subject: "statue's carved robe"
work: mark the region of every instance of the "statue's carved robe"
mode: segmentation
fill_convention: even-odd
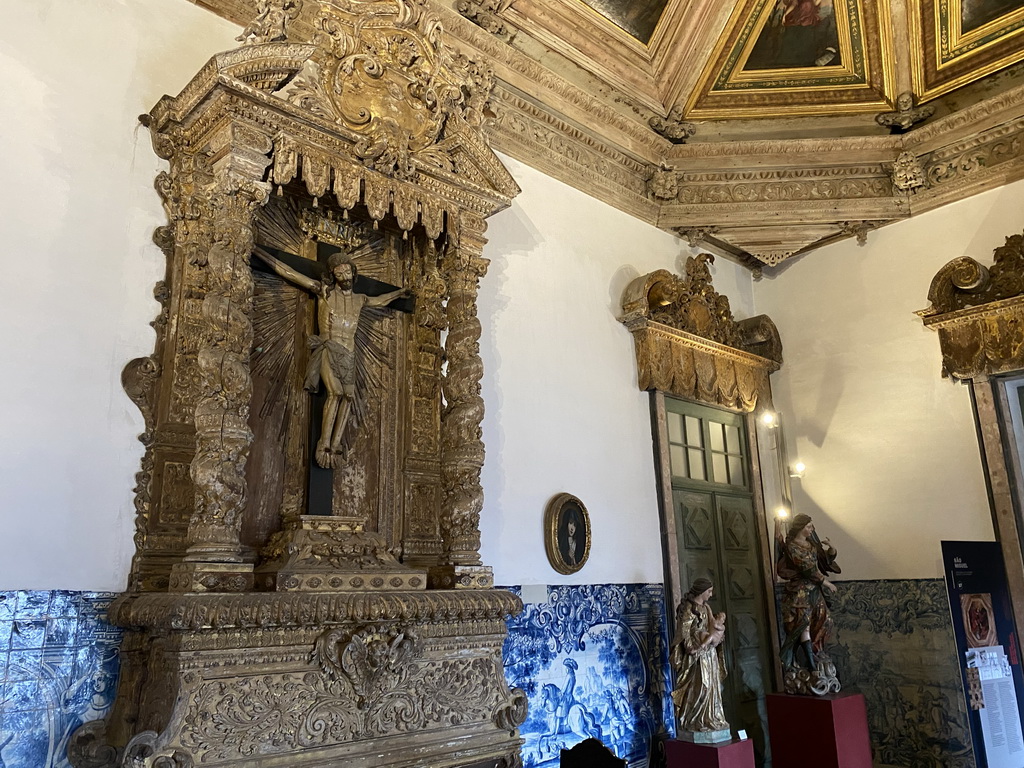
[[[727,674],[724,662],[724,650],[722,645],[701,647],[703,639],[712,632],[714,616],[709,606],[696,604],[684,599],[678,608],[676,619],[676,637],[672,650],[672,665],[677,674],[676,686],[671,695],[675,706],[679,727],[683,730],[693,732],[728,730],[730,726],[726,720],[723,707],[722,684]]]

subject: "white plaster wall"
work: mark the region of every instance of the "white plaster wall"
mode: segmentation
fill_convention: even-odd
[[[990,265],[993,249],[1003,244],[1004,237],[1022,230],[1021,204],[1024,183],[1019,182],[870,233],[864,248],[849,240],[826,248],[795,261],[778,276],[754,283],[756,309],[771,316],[779,328],[785,348],[785,366],[773,376],[774,402],[783,415],[790,461],[803,460],[807,466],[805,478],[792,480],[795,512],[811,514],[820,533],[830,537],[839,550],[844,579],[936,577],[942,575],[940,540],[993,540],[993,531],[968,389],[940,377],[940,354],[937,333],[926,329],[913,311],[926,308],[930,281],[940,266],[964,254]]]
[[[153,228],[166,222],[152,180],[164,164],[153,154],[148,134],[136,121],[166,93],[177,93],[213,53],[232,47],[236,28],[190,3],[172,0],[35,0],[4,3],[4,23],[0,28],[0,114],[4,115],[0,156],[4,177],[0,192],[3,294],[0,304],[0,508],[4,545],[0,565],[0,588],[123,589],[133,549],[133,480],[141,453],[142,418],[119,386],[120,370],[129,359],[152,352],[154,336],[148,324],[158,311],[151,287],[162,275],[162,256],[150,240]]]
[[[648,395],[638,390],[632,337],[618,321],[622,291],[633,278],[662,267],[678,272],[691,252],[685,242],[614,209],[511,159],[504,160],[523,190],[510,208],[490,219],[486,252],[492,263],[481,287],[483,394],[487,410],[483,428],[487,454],[483,475],[485,502],[481,525],[484,563],[494,566],[497,584],[542,584],[664,581]],[[552,569],[545,556],[543,522],[546,503],[559,492],[573,492],[586,504],[592,521],[593,539],[589,563],[575,575],[563,576]],[[714,266],[716,288],[730,296],[737,318],[751,315],[752,286],[748,271],[721,259]]]

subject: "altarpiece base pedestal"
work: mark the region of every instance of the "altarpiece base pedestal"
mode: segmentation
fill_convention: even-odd
[[[520,608],[518,597],[503,591],[460,590],[378,593],[144,595],[120,598],[112,608],[111,619],[122,626],[147,628],[128,632],[124,645],[119,697],[108,719],[87,725],[76,735],[71,756],[75,766],[153,765],[170,766],[296,767],[399,768],[421,765],[444,768],[503,760],[518,753],[517,723],[525,715],[526,697],[502,685],[502,648],[506,617]]]

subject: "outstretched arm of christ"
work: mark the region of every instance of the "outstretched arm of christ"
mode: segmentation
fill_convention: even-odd
[[[366,306],[371,307],[385,307],[397,299],[410,295],[410,291],[406,287],[377,296],[367,297]]]
[[[308,291],[319,294],[321,287],[321,283],[302,274],[262,249],[257,247],[253,252],[255,256],[265,263],[274,272],[286,280]]]

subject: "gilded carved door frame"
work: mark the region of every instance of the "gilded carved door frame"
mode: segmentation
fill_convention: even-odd
[[[755,425],[757,415],[771,409],[770,375],[782,365],[782,343],[771,319],[762,315],[739,321],[733,318],[728,299],[713,288],[709,266],[715,258],[707,253],[688,258],[681,277],[662,269],[631,281],[623,296],[621,321],[634,336],[639,389],[652,392],[652,428],[655,439],[656,462],[670,632],[676,604],[681,600],[682,577],[676,545],[676,532],[672,503],[672,482],[666,437],[668,433],[665,396],[742,414],[746,428],[746,446],[757,529],[756,534],[761,545],[761,581],[768,606],[774,605],[774,585],[769,531],[765,511]],[[777,622],[774,610],[766,610],[771,639],[772,685],[777,687],[782,680]]]

